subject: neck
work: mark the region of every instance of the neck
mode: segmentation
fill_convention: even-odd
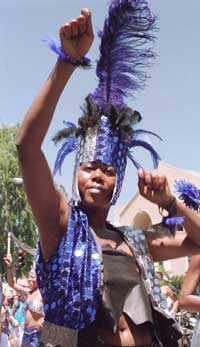
[[[109,211],[109,208],[105,209],[94,208],[94,209],[86,207],[87,206],[81,206],[83,211],[87,214],[88,220],[88,222],[92,229],[94,229],[95,232],[105,229],[106,225],[107,216]]]

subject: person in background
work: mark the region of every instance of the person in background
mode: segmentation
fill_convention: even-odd
[[[25,314],[25,320],[23,336],[21,346],[28,347],[38,347],[38,342],[41,332],[43,324],[44,318],[43,303],[42,298],[40,292],[38,288],[35,271],[31,270],[28,275],[28,287],[25,287],[15,282],[13,274],[13,264],[11,256],[5,256],[4,260],[7,266],[7,281],[10,287],[14,289],[18,293],[21,295],[26,296],[26,301],[24,306]]]
[[[161,288],[161,293],[162,293],[164,297],[165,307],[169,310],[170,314],[174,319],[175,317],[179,307],[179,302],[176,293],[169,287],[171,286],[166,285],[162,285]]]
[[[21,345],[22,338],[24,330],[25,318],[25,303],[26,297],[27,295],[23,293],[24,294],[19,295],[15,295],[14,298],[11,312],[10,313],[9,319],[13,327],[14,333],[17,339],[19,346]]]
[[[0,314],[0,347],[9,347],[9,333],[10,335],[9,329],[8,312],[8,308],[7,310],[8,304],[8,300],[7,298],[3,293],[2,298],[2,302]]]
[[[179,300],[179,304],[180,308],[184,309],[191,312],[195,312],[197,313],[196,322],[193,334],[191,343],[191,347],[200,347],[200,313],[199,315],[200,309],[200,295],[197,294],[197,290],[200,283],[200,254],[199,254],[192,256],[190,261],[189,266],[182,285],[178,300]]]

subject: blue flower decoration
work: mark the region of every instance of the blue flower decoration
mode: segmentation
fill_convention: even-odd
[[[175,190],[175,192],[179,194],[179,199],[188,207],[193,209],[197,211],[199,211],[200,200],[200,196],[199,191],[195,185],[189,182],[187,182],[184,180],[178,180],[180,181],[175,181],[175,186],[174,184]]]

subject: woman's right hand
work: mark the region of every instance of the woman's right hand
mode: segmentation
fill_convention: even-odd
[[[89,50],[92,44],[94,37],[93,29],[92,24],[91,17],[91,13],[88,9],[85,8],[81,10],[81,15],[60,27],[59,35],[60,33],[60,39],[62,46],[64,52],[70,56],[74,60],[78,60],[82,59]]]
[[[11,268],[13,263],[12,258],[12,256],[11,255],[7,255],[4,257],[4,261],[9,269],[10,268]]]

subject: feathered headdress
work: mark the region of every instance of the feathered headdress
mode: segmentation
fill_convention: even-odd
[[[77,151],[75,169],[73,188],[73,201],[79,201],[79,195],[77,187],[77,172],[80,162],[100,160],[107,164],[115,166],[117,174],[117,180],[111,204],[115,203],[119,195],[124,177],[127,158],[128,157],[138,169],[141,166],[135,159],[132,151],[134,147],[142,147],[150,152],[153,159],[154,167],[157,167],[160,158],[157,152],[153,149],[147,136],[152,135],[160,139],[160,137],[151,132],[139,129],[135,131],[134,127],[141,119],[139,112],[133,110],[126,105],[124,99],[129,96],[134,97],[136,91],[144,87],[147,76],[143,68],[148,67],[154,55],[152,48],[152,43],[156,29],[156,17],[151,13],[146,0],[112,0],[110,4],[108,16],[105,21],[103,30],[98,33],[101,40],[100,47],[100,56],[97,62],[96,72],[99,82],[96,90],[88,95],[85,106],[83,110],[83,115],[79,120],[79,128],[75,124],[64,122],[66,129],[61,131],[53,138],[56,143],[62,138],[66,139],[58,153],[54,169],[54,174],[61,169],[62,164],[66,155],[75,150]]]

